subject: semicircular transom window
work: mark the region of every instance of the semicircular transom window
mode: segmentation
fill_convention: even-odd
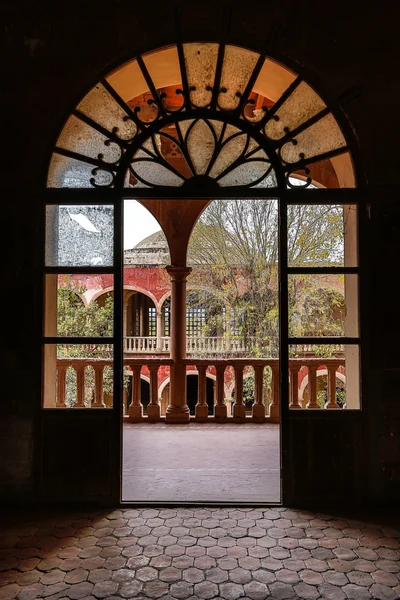
[[[280,185],[309,187],[313,184],[324,187],[354,187],[354,178],[351,159],[344,134],[327,105],[309,85],[295,74],[266,56],[236,46],[213,43],[188,43],[163,49],[136,58],[104,78],[82,99],[67,121],[57,141],[51,160],[48,175],[48,187],[95,188],[156,188],[206,186],[210,189],[225,188],[274,188]]]

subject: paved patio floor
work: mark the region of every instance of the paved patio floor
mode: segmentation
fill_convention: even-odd
[[[133,598],[137,600],[295,600],[299,598],[306,600],[400,600],[400,532],[398,528],[399,515],[385,513],[382,519],[374,510],[372,515],[326,514],[275,507],[242,508],[224,507],[161,508],[155,506],[147,509],[89,510],[80,509],[57,511],[48,507],[3,512],[0,516],[0,600],[120,600]]]
[[[279,424],[211,424],[192,423],[188,425],[142,424],[125,423],[123,435],[123,490],[122,497],[124,501],[174,501],[183,502],[188,501],[259,502],[272,503],[280,501],[279,435]]]

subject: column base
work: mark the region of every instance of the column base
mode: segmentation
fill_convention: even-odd
[[[254,404],[252,408],[252,415],[253,421],[262,422],[266,421],[265,420],[265,406],[262,404]]]
[[[227,406],[225,405],[215,405],[214,408],[214,415],[216,420],[223,419],[227,419]]]
[[[97,403],[96,402],[91,405],[92,408],[105,408],[106,406],[107,405],[103,402],[99,403]]]
[[[280,410],[279,405],[270,405],[269,412],[269,417],[272,419],[279,419],[280,417]]]
[[[208,417],[208,407],[207,405],[203,405],[197,404],[195,408],[195,416],[197,420],[202,420],[206,421]]]
[[[155,405],[156,404],[149,404],[147,408],[147,412],[148,420],[154,421],[160,419],[161,412],[159,404]]]
[[[132,422],[139,422],[142,420],[143,414],[143,407],[140,403],[140,405],[131,405],[130,404],[128,413],[129,415],[129,421]]]
[[[190,422],[190,412],[188,406],[186,405],[179,407],[169,405],[166,411],[166,423],[175,424],[186,424]]]
[[[324,406],[325,409],[339,409],[340,407],[339,405],[335,403],[336,404],[329,404],[327,402]]]
[[[312,405],[309,403],[306,404],[306,409],[319,409],[321,408],[318,404],[314,404]]]
[[[244,404],[236,404],[236,402],[233,406],[233,418],[236,419],[240,419],[244,420],[245,418],[246,408]]]

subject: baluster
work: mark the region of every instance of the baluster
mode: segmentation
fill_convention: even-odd
[[[326,404],[325,403],[325,408],[330,409],[335,409],[340,408],[336,401],[336,372],[339,365],[337,364],[330,364],[327,366],[328,374],[328,400]]]
[[[197,365],[198,375],[198,400],[195,409],[195,415],[197,420],[206,421],[208,417],[208,407],[206,399],[206,375],[207,365]]]
[[[77,381],[77,401],[75,405],[75,408],[82,408],[85,406],[84,401],[84,387],[85,369],[83,365],[78,365],[77,367],[76,365]]]
[[[272,401],[269,408],[269,414],[270,418],[275,420],[279,420],[280,414],[280,407],[279,409],[280,401],[280,396],[279,373],[279,366],[280,365],[276,364],[271,365],[272,373]]]
[[[216,398],[217,402],[214,409],[215,417],[216,420],[225,420],[227,417],[227,407],[225,403],[224,394],[224,381],[225,365],[216,365]]]
[[[254,366],[255,380],[254,388],[255,396],[255,400],[252,409],[252,417],[254,421],[261,422],[265,421],[265,406],[263,402],[263,378],[264,366],[260,365]]]
[[[142,420],[143,416],[143,407],[141,403],[140,390],[140,376],[142,365],[132,365],[132,375],[131,398],[131,402],[128,409],[129,415],[129,421],[134,422],[138,422]]]
[[[317,370],[317,365],[311,364],[313,365],[308,365],[308,391],[309,397],[308,402],[306,406],[307,409],[318,409],[320,408],[317,402],[317,376],[316,378]]]
[[[103,374],[104,366],[95,364],[93,366],[95,373],[95,401],[92,405],[92,407],[99,407],[103,408],[106,406],[104,402],[103,393]]]
[[[302,408],[299,402],[298,393],[298,382],[299,364],[290,364],[289,368],[290,374],[290,401],[289,408],[294,409],[300,409]]]
[[[152,421],[158,420],[160,417],[160,405],[158,399],[158,375],[159,365],[149,365],[150,377],[150,402],[147,409],[148,419]]]
[[[243,402],[243,366],[239,364],[238,365],[234,364],[235,376],[235,402],[233,408],[233,415],[234,419],[245,420],[245,412],[246,408]]]
[[[58,373],[57,392],[57,397],[56,408],[64,408],[67,406],[65,401],[66,393],[66,371],[68,367],[65,365],[59,365],[57,368]]]

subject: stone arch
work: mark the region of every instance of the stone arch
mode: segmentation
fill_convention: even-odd
[[[299,402],[303,402],[304,396],[304,392],[308,384],[308,374],[306,374],[302,380],[298,392],[298,396]],[[328,371],[325,367],[317,370],[317,375],[316,373],[317,378],[328,375]],[[336,374],[336,378],[346,384],[346,376],[337,370]]]

